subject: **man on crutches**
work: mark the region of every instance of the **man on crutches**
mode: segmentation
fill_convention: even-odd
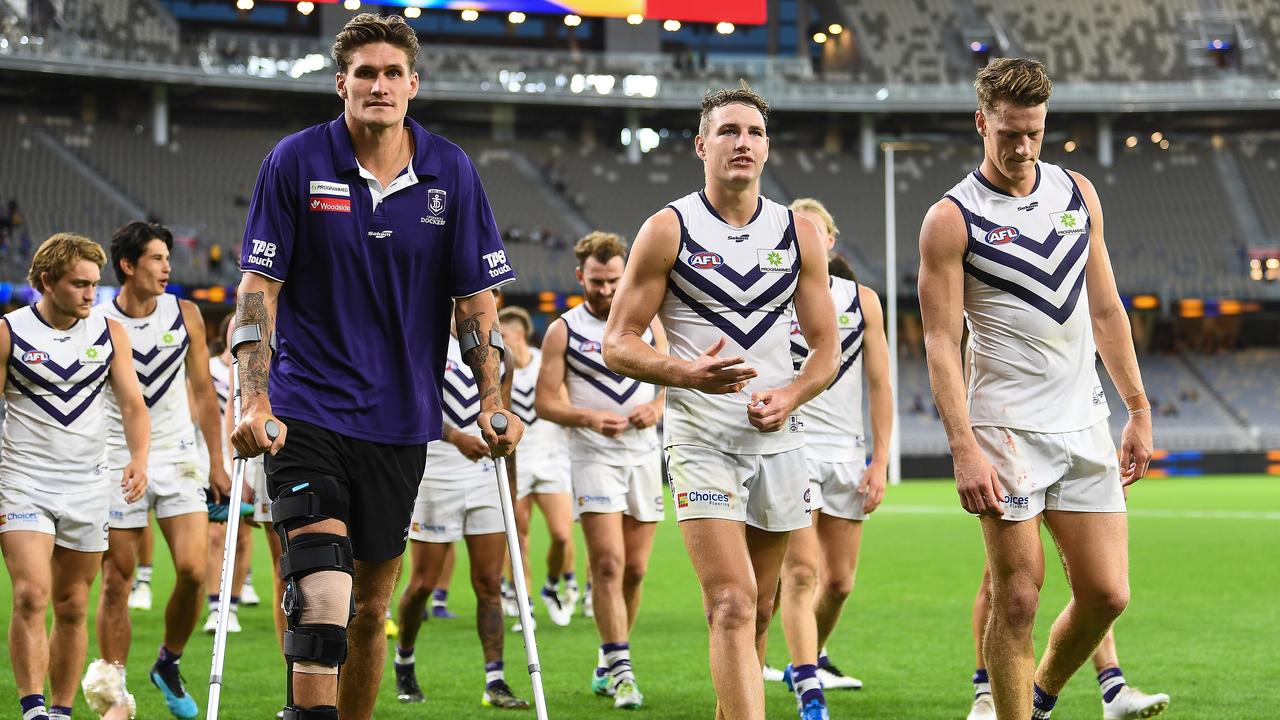
[[[273,355],[262,340],[241,344],[236,350],[243,413],[231,440],[243,457],[264,453],[273,524],[284,540],[281,567],[288,624],[283,647],[289,668],[285,720],[369,720],[385,664],[384,618],[405,547],[414,500],[425,466],[428,441],[441,439],[440,381],[445,363],[450,307],[454,303],[459,337],[475,338],[461,356],[474,372],[480,396],[479,427],[493,457],[511,453],[524,427],[513,417],[504,437],[493,433],[490,420],[500,409],[496,306],[491,289],[515,279],[479,178],[464,152],[405,116],[417,88],[417,37],[399,16],[357,15],[335,38],[336,90],[345,105],[338,119],[284,138],[264,160],[251,201],[242,249],[236,328],[279,340]],[[280,435],[269,439],[264,425],[274,419]]]

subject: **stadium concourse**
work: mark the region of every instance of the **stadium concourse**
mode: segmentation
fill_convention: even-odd
[[[1280,537],[1280,130],[1280,0],[1083,0],[1046,4],[993,0],[762,0],[765,23],[552,15],[505,0],[466,12],[365,4],[359,11],[403,14],[421,37],[422,94],[409,116],[466,150],[479,172],[518,281],[503,287],[503,304],[529,310],[535,347],[553,320],[582,301],[572,248],[596,229],[632,239],[654,211],[703,185],[703,166],[692,150],[702,94],[746,80],[773,104],[761,193],[779,203],[817,197],[830,209],[841,230],[835,245],[866,285],[895,302],[894,390],[902,477],[867,526],[855,593],[828,647],[845,671],[865,683],[859,692],[828,691],[833,718],[961,718],[972,700],[970,610],[984,556],[980,533],[955,496],[948,442],[931,393],[918,295],[919,233],[925,212],[984,158],[974,126],[973,73],[999,56],[1043,59],[1055,85],[1042,159],[1088,176],[1106,209],[1106,243],[1130,323],[1153,419],[1155,455],[1151,476],[1129,490],[1132,603],[1118,626],[1118,648],[1133,682],[1172,694],[1170,718],[1260,718],[1274,715],[1274,660],[1256,630],[1273,622],[1278,565],[1266,561]],[[37,300],[26,276],[36,247],[55,232],[77,232],[107,245],[115,229],[134,219],[160,222],[175,231],[169,291],[198,303],[210,334],[233,308],[246,215],[262,159],[283,136],[336,117],[331,37],[355,12],[336,3],[262,0],[0,0],[0,302],[8,312]],[[715,708],[698,586],[671,514],[658,526],[642,610],[630,639],[648,713],[661,718],[711,717]],[[417,671],[426,705],[400,704],[388,659],[376,718],[484,717],[501,711],[480,706],[474,600],[464,590],[470,559],[458,552],[454,592],[440,595],[417,639]],[[271,718],[280,707],[286,682],[272,619],[272,558],[261,540],[251,549],[261,606],[239,609],[240,633],[230,637],[222,715],[231,718]],[[598,718],[613,706],[590,695],[598,640],[590,617],[554,615],[538,605],[538,639],[552,718]],[[141,718],[168,717],[164,702],[147,683],[149,656],[162,641],[165,602],[175,583],[164,542],[154,549],[153,609],[132,611],[135,650],[127,671]],[[1098,718],[1098,689],[1087,669],[1065,689],[1054,719]],[[181,663],[203,712],[209,639],[197,633]],[[1037,650],[1069,589],[1051,568],[1039,612]],[[545,521],[535,512],[529,550],[536,596],[549,543]],[[1099,360],[1112,434],[1118,439],[1129,414]],[[792,694],[771,683],[766,694],[768,717],[794,717]],[[18,698],[10,658],[0,656],[0,708]],[[780,626],[770,634],[769,664],[788,664]],[[582,530],[575,524],[577,578],[588,588]],[[0,587],[0,619],[9,624],[13,593],[7,575]],[[507,675],[515,694],[531,698],[528,680],[518,670]],[[112,273],[104,269],[99,301],[114,298]],[[90,600],[90,648],[95,647],[96,587]],[[522,666],[514,634],[507,652],[513,672]],[[893,176],[887,177],[886,146],[894,146]],[[78,697],[75,716],[94,716]]]

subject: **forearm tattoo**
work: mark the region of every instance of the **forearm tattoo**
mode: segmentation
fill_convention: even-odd
[[[241,394],[245,397],[267,394],[271,350],[269,340],[273,334],[273,324],[265,305],[264,292],[242,293],[238,298],[235,322],[237,327],[256,324],[261,328],[263,340],[257,343],[243,345],[235,351],[238,363]]]
[[[492,351],[489,341],[489,327],[481,327],[481,321],[485,313],[476,313],[461,320],[456,327],[459,337],[473,333],[479,338],[479,345],[468,352],[462,359],[471,367],[481,392],[480,405],[482,410],[501,404],[499,397],[501,383],[500,374],[500,354]]]

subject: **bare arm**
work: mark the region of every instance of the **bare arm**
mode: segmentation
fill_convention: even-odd
[[[1122,433],[1121,452],[1121,475],[1126,485],[1136,481],[1145,475],[1151,458],[1152,438],[1152,423],[1149,402],[1144,390],[1133,343],[1129,319],[1118,294],[1103,232],[1103,215],[1099,198],[1093,185],[1081,174],[1072,172],[1089,210],[1090,239],[1089,256],[1085,270],[1089,305],[1096,347],[1109,375],[1123,399],[1130,416]]]
[[[479,345],[463,355],[463,359],[472,369],[480,396],[480,413],[477,422],[494,457],[509,455],[523,434],[523,423],[512,413],[505,413],[509,428],[500,436],[493,431],[491,421],[494,414],[503,410],[503,383],[500,354],[489,345],[490,331],[497,327],[497,309],[494,294],[487,290],[456,300],[455,315],[458,338],[475,333],[479,340]]]
[[[771,432],[782,428],[791,413],[827,388],[834,378],[839,366],[839,335],[835,320],[836,315],[829,288],[825,247],[813,222],[797,218],[796,229],[801,261],[800,273],[795,294],[795,312],[801,331],[810,350],[800,370],[786,387],[752,393],[752,401],[747,413],[751,424],[763,432]]]
[[[273,416],[268,395],[268,379],[271,357],[270,340],[274,334],[279,295],[282,283],[251,272],[244,272],[238,292],[235,328],[257,325],[261,332],[261,341],[243,344],[235,350],[241,397],[241,418],[232,436],[232,442],[242,457],[253,457],[268,451],[274,454],[283,446],[287,433],[287,427]],[[268,438],[265,429],[266,421],[275,421],[280,433],[274,441]]]
[[[132,351],[128,335],[124,328],[114,320],[107,319],[113,350],[109,371],[109,381],[121,412],[122,422],[130,459],[124,470],[121,483],[124,490],[124,497],[127,502],[133,502],[142,496],[147,482],[146,467],[147,469],[151,428],[149,416],[132,360]],[[7,353],[8,342],[3,344]],[[4,323],[6,333],[9,327]]]
[[[629,377],[660,386],[693,388],[709,393],[727,393],[739,391],[757,372],[742,365],[744,358],[718,358],[717,354],[725,343],[723,338],[709,348],[695,361],[689,362],[661,353],[643,339],[644,332],[656,316],[665,295],[667,281],[679,251],[680,225],[674,210],[665,208],[648,219],[636,237],[630,258],[614,298],[605,332],[603,355],[606,366],[613,371]]]
[[[665,406],[666,387],[659,385],[656,389],[654,400],[638,406],[633,409],[628,418],[630,425],[638,429],[642,429],[655,426],[662,416]],[[664,328],[656,318],[650,323],[650,329],[654,336],[654,347],[656,351],[664,355],[668,354],[669,348]]]
[[[928,368],[933,396],[949,440],[959,493],[964,508],[971,513],[1002,515],[995,473],[980,449],[972,430],[966,402],[965,381],[961,365],[963,330],[964,273],[962,264],[968,237],[965,221],[958,207],[944,198],[933,206],[925,217],[920,238],[919,294]]]
[[[209,454],[209,477],[211,488],[217,497],[230,492],[230,481],[223,464],[223,437],[221,429],[222,417],[209,368],[209,358],[203,319],[196,305],[188,300],[180,300],[180,306],[189,341],[185,359],[187,377],[191,387],[191,396],[195,402],[195,414]]]
[[[884,495],[893,426],[893,389],[890,382],[889,355],[883,313],[877,293],[868,287],[859,285],[860,302],[865,324],[863,333],[862,352],[864,372],[867,383],[871,426],[874,445],[869,465],[864,473],[864,492],[868,492],[863,511],[871,512],[879,505]]]

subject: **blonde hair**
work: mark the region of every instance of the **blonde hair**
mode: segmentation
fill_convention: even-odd
[[[349,20],[338,34],[332,47],[332,56],[340,73],[346,73],[353,54],[359,48],[373,43],[384,42],[403,50],[406,56],[409,72],[413,72],[419,53],[419,41],[416,33],[399,14],[383,17],[373,13],[362,13]]]
[[[525,338],[527,339],[532,335],[533,325],[531,317],[528,311],[522,307],[516,306],[507,306],[499,310],[498,317],[500,324],[510,321],[520,322],[524,327]]]
[[[797,198],[789,206],[792,211],[811,213],[816,215],[822,219],[827,233],[833,236],[837,236],[840,232],[834,221],[833,217],[825,207],[822,202],[814,198]]]
[[[1039,61],[1027,58],[999,58],[979,70],[974,82],[979,108],[985,111],[993,111],[999,101],[1004,100],[1019,106],[1033,107],[1047,102],[1052,92],[1053,86],[1043,64]]]
[[[47,273],[51,284],[61,278],[77,260],[87,260],[93,262],[101,269],[107,262],[106,253],[99,244],[84,236],[72,233],[58,233],[43,241],[33,256],[27,279],[32,287],[41,292],[47,292],[48,288],[42,284],[42,276]]]
[[[585,236],[576,243],[574,253],[579,265],[583,265],[588,257],[593,257],[602,264],[607,263],[614,257],[626,257],[627,243],[622,237],[616,234],[599,231],[594,231]]]
[[[767,124],[769,113],[769,104],[761,96],[754,92],[745,80],[741,80],[739,88],[726,88],[706,93],[701,103],[701,110],[699,124],[699,134],[705,136],[709,130],[709,119],[712,112],[717,108],[732,104],[740,104],[755,108],[760,112],[763,121]]]

